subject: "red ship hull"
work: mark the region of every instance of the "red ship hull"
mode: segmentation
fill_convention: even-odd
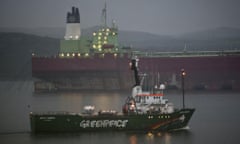
[[[129,60],[128,56],[118,57],[109,54],[105,54],[104,58],[97,55],[93,57],[83,58],[76,57],[72,58],[48,57],[50,58],[36,57],[32,57],[32,76],[41,79],[35,82],[35,91],[48,90],[71,90],[94,89],[128,89],[133,83],[132,77],[128,66]],[[186,82],[186,87],[190,89],[198,88],[199,89],[240,89],[240,56],[228,56],[217,56],[183,57],[144,57],[140,58],[141,63],[139,64],[140,71],[153,74],[158,74],[160,82],[168,84],[171,80],[172,75],[176,74],[176,81],[180,80],[179,72],[183,67],[187,73]]]

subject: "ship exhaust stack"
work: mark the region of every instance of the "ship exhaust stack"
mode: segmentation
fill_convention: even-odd
[[[72,7],[72,11],[67,13],[66,23],[66,27],[65,40],[79,40],[81,36],[80,21],[80,16],[78,8],[74,7]]]

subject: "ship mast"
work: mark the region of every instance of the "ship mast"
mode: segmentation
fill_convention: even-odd
[[[107,5],[105,0],[105,4],[104,7],[102,11],[102,15],[101,20],[102,18],[102,24],[105,29],[107,26],[107,21],[106,23],[107,19]]]
[[[183,104],[183,109],[185,109],[185,94],[184,83],[184,79],[186,75],[186,73],[184,69],[182,67],[181,71],[182,85],[182,94],[183,102],[182,100]]]

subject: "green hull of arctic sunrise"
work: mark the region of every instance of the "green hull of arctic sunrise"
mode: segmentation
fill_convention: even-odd
[[[191,117],[195,110],[196,109],[182,109],[170,114],[139,114],[117,115],[100,115],[102,114],[94,115],[82,115],[73,113],[53,114],[30,114],[31,126],[31,130],[33,133],[54,132],[75,132],[98,131],[166,131],[180,129],[186,127]]]

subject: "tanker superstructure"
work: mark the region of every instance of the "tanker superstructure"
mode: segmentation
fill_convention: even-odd
[[[80,14],[78,8],[73,7],[71,12],[68,12],[66,20],[66,32],[63,40],[60,41],[60,46],[59,53],[51,57],[40,57],[36,54],[33,55],[32,60],[32,73],[33,77],[37,78],[35,82],[35,91],[82,90],[112,90],[129,89],[133,82],[131,77],[126,66],[129,62],[129,58],[134,55],[138,56],[142,61],[139,66],[152,77],[158,77],[159,81],[164,82],[167,86],[167,88],[179,88],[180,75],[177,75],[179,68],[180,70],[183,66],[190,74],[187,80],[188,82],[187,89],[240,89],[240,51],[212,51],[192,52],[188,51],[178,52],[158,52],[152,53],[131,51],[131,48],[127,47],[122,47],[118,42],[118,28],[115,22],[113,21],[112,26],[108,28],[106,21],[107,13],[106,4],[102,11],[102,26],[96,31],[92,33],[92,38],[90,39],[83,36],[82,37],[80,25]],[[150,78],[150,80],[154,81],[156,79]],[[153,82],[148,81],[148,84]]]
[[[118,28],[113,20],[112,27],[108,27],[106,24],[106,20],[104,20],[103,24],[99,30],[94,32],[91,39],[81,36],[80,21],[80,16],[78,8],[72,7],[72,11],[67,14],[66,32],[63,40],[60,41],[60,48],[59,52],[56,56],[52,57],[38,57],[36,53],[32,58],[32,71],[33,77],[39,78],[35,82],[35,91],[45,91],[68,90],[87,90],[91,89],[100,90],[104,90],[123,89],[127,88],[131,84],[126,84],[127,78],[129,78],[127,70],[129,70],[125,67],[128,62],[128,58],[127,53],[128,49],[124,49],[119,47],[118,40]],[[106,16],[106,4],[102,12],[102,17],[105,18]]]

